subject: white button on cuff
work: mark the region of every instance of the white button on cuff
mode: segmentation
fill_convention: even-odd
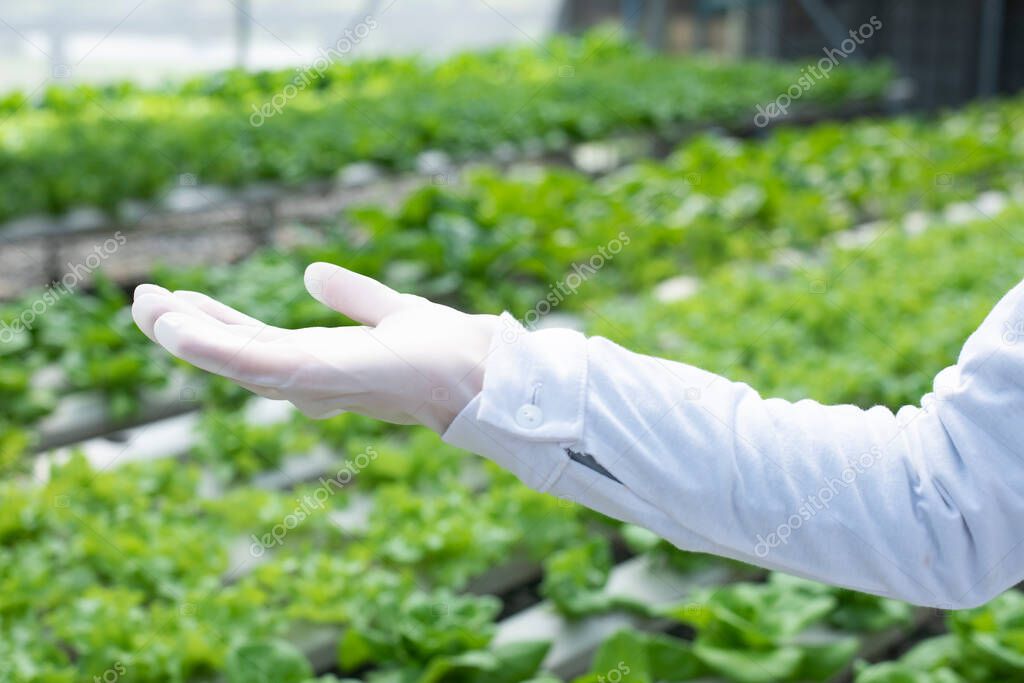
[[[543,420],[543,412],[539,407],[533,404],[524,404],[516,411],[515,420],[518,425],[525,429],[533,429],[539,426]]]

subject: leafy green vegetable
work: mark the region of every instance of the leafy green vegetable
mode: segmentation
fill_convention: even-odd
[[[648,634],[630,630],[623,630],[616,633],[604,642],[594,656],[589,673],[575,679],[573,683],[598,683],[602,681],[617,680],[629,683],[656,683],[662,681],[680,681],[694,679],[709,672],[708,668],[698,659],[689,643],[674,637],[658,634]]]
[[[304,655],[291,644],[280,640],[244,644],[234,649],[229,656],[226,667],[226,676],[229,683],[300,683],[313,675],[310,664]]]
[[[838,629],[850,632],[875,632],[890,628],[910,626],[913,620],[913,608],[907,603],[840,588],[779,573],[773,573],[769,579],[772,584],[785,586],[811,595],[830,596],[836,599],[836,606],[828,618],[829,624]]]
[[[585,615],[610,609],[614,600],[603,592],[612,566],[611,548],[607,538],[597,536],[576,546],[561,550],[548,557],[544,563],[544,577],[540,592],[562,612],[568,616],[577,618]]]
[[[959,640],[954,634],[948,634],[927,639],[918,643],[898,661],[878,664],[869,666],[862,662],[857,666],[856,683],[964,683],[966,679],[949,667],[962,659],[963,651]]]
[[[420,683],[520,683],[536,673],[551,645],[546,642],[522,642],[499,646],[491,650],[470,651],[458,655],[443,657],[431,661],[425,672],[419,680]]]
[[[197,461],[209,464],[214,472],[227,481],[247,479],[258,473],[278,469],[286,456],[295,456],[307,453],[316,443],[310,432],[304,428],[307,423],[291,420],[270,424],[256,424],[248,420],[244,409],[234,411],[208,410],[203,412],[198,430],[198,439],[192,450],[192,455]]]
[[[442,590],[434,593],[413,592],[410,596],[382,595],[372,611],[353,614],[351,627],[373,655],[373,661],[422,662],[438,656],[451,655],[487,646],[493,632],[492,621],[500,609],[500,602],[492,596],[458,595]]]
[[[92,296],[69,296],[59,300],[40,320],[40,335],[42,345],[62,349],[61,363],[72,390],[95,390],[104,394],[111,416],[116,420],[136,414],[143,392],[166,384],[171,362],[140,333],[131,318],[126,298],[111,281],[99,274],[95,277],[96,294]]]
[[[785,583],[750,584],[737,583],[710,590],[687,603],[664,610],[665,614],[698,628],[692,651],[699,660],[717,674],[742,683],[764,683],[785,681],[826,680],[852,661],[858,646],[857,638],[833,638],[826,641],[804,640],[800,637],[810,626],[823,623],[836,605],[835,598],[827,595],[815,595]]]

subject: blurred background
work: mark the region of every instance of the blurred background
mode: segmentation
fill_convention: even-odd
[[[1024,680],[1024,593],[1016,588],[973,610],[926,609],[755,567],[782,544],[838,534],[843,521],[823,500],[823,481],[801,482],[809,501],[798,510],[764,510],[764,526],[728,559],[679,550],[645,530],[528,488],[486,461],[449,447],[427,429],[389,426],[348,414],[319,422],[175,361],[137,330],[129,314],[134,288],[144,282],[209,294],[272,325],[297,327],[347,324],[307,295],[302,272],[311,261],[330,261],[467,311],[510,312],[530,328],[569,327],[749,383],[766,396],[892,408],[918,403],[997,299],[1020,280],[1024,253],[1024,0],[304,0],[112,0],[100,3],[0,0],[0,683],[307,683],[728,683],[980,683]],[[863,548],[909,573],[899,548]],[[1008,586],[1016,568],[999,565],[985,579]],[[870,487],[885,472],[867,468],[855,485]],[[708,505],[729,505],[731,492],[709,492]]]
[[[867,0],[685,0],[636,1],[526,0],[520,2],[456,0],[418,3],[345,1],[289,3],[265,0],[212,3],[151,0],[142,3],[115,1],[99,5],[53,2],[22,3],[6,0],[0,4],[6,34],[0,48],[0,87],[36,90],[55,78],[65,83],[102,82],[125,79],[147,84],[225,68],[268,69],[307,64],[364,16],[387,15],[387,20],[359,46],[358,56],[417,53],[439,58],[459,50],[539,40],[553,32],[579,32],[602,22],[621,20],[629,32],[656,49],[678,52],[708,50],[727,55],[791,59],[817,55],[823,46],[842,40],[849,28],[872,14],[891,28],[869,44],[858,58],[887,57],[915,82],[914,103],[923,107],[961,102],[975,96],[1012,91],[1021,86],[1024,57],[1019,38],[1024,22],[1024,7],[1013,0],[871,2]]]
[[[541,0],[494,3],[494,9],[480,3],[449,1],[419,3],[361,2],[266,2],[180,3],[157,0],[150,2],[114,2],[97,5],[72,2],[26,3],[6,1],[0,5],[7,31],[3,43],[3,88],[33,88],[58,74],[67,82],[99,82],[123,79],[152,84],[168,79],[236,67],[251,69],[281,68],[306,64],[317,56],[317,49],[333,45],[349,26],[386,11],[387,21],[359,47],[359,56],[414,53],[440,57],[461,50],[540,38],[554,29],[559,3]]]
[[[698,0],[616,2],[490,1],[285,3],[272,1],[209,3],[149,1],[94,4],[1,2],[0,91],[6,92],[0,110],[11,155],[2,221],[15,224],[1,231],[0,262],[6,262],[0,281],[0,295],[9,296],[24,284],[42,284],[59,274],[61,255],[40,242],[45,235],[63,235],[90,229],[102,229],[111,215],[132,224],[161,213],[138,203],[156,193],[170,209],[221,204],[225,185],[237,186],[243,179],[232,173],[198,173],[196,158],[161,142],[156,159],[137,163],[169,165],[126,184],[116,178],[54,178],[54,166],[72,175],[63,158],[71,155],[80,175],[103,175],[100,158],[116,159],[116,134],[74,144],[105,146],[104,155],[70,147],[58,139],[80,124],[86,112],[127,128],[158,114],[133,108],[120,112],[105,107],[99,93],[120,87],[170,93],[176,88],[201,92],[227,73],[263,73],[285,85],[289,71],[308,76],[321,59],[341,64],[400,55],[435,62],[461,52],[510,44],[541,49],[551,35],[580,35],[601,26],[615,26],[615,37],[667,55],[708,55],[727,60],[777,60],[812,63],[850,39],[847,33],[873,17],[881,28],[840,60],[856,65],[883,61],[893,69],[881,107],[887,112],[926,111],[1016,91],[1024,75],[1018,32],[1024,27],[1024,6],[1013,1],[872,3],[864,1]],[[315,170],[296,160],[292,172],[282,168],[242,172],[251,191],[267,193],[253,186],[254,174],[274,181],[329,176],[329,168]],[[163,115],[162,133],[197,115],[195,107]],[[337,152],[324,165],[336,169],[361,158]],[[236,97],[238,119],[266,103],[242,102]],[[36,138],[47,138],[52,149],[37,149],[37,157],[29,161]],[[397,122],[381,126],[403,136],[413,127]],[[137,277],[149,261],[125,269],[124,277]],[[635,127],[636,121],[609,122],[608,130]],[[237,243],[224,253],[230,260],[248,247]],[[59,119],[28,114],[41,107]],[[430,150],[426,141],[421,149],[451,156],[453,149]],[[43,129],[60,124],[54,140]],[[373,116],[365,107],[352,104],[353,109]],[[372,150],[364,160],[378,163]]]
[[[306,182],[331,176],[349,163],[364,161],[395,167],[415,166],[416,154],[379,150],[324,150],[322,158],[253,169],[270,132],[236,131],[238,153],[251,155],[218,173],[210,151],[185,154],[176,126],[195,125],[194,145],[213,120],[235,111],[236,123],[264,118],[256,109],[277,104],[251,101],[260,93],[251,84],[276,79],[280,91],[292,76],[306,79],[299,91],[326,92],[330,84],[316,69],[321,62],[342,65],[402,56],[436,64],[461,52],[516,45],[542,52],[551,35],[577,35],[613,26],[613,37],[664,55],[700,55],[721,60],[766,60],[812,64],[845,42],[855,48],[835,61],[836,66],[885,63],[892,70],[886,88],[871,108],[890,113],[932,110],[1017,91],[1024,75],[1018,32],[1024,27],[1024,5],[1008,1],[871,3],[865,1],[697,0],[616,2],[490,1],[284,3],[271,1],[210,3],[149,1],[100,4],[0,2],[4,39],[0,46],[0,112],[9,167],[0,220],[7,229],[0,228],[0,295],[10,296],[25,284],[43,284],[59,275],[66,245],[59,237],[106,229],[110,220],[133,225],[157,218],[164,209],[218,208],[244,184],[247,219],[278,221],[264,199],[281,188],[260,187],[258,181]],[[167,246],[165,239],[144,248],[140,239],[118,265],[122,279],[137,277],[151,266],[147,256]],[[418,165],[448,162],[467,153],[424,138]],[[196,109],[224,99],[174,98],[174,93],[201,93],[234,87],[232,106],[202,115]],[[102,177],[118,157],[121,144],[146,172],[135,178]],[[153,142],[155,149],[132,148],[128,140],[150,124],[178,139]],[[377,126],[377,134],[422,135],[416,123],[394,121]],[[629,115],[602,123],[607,132],[635,129],[639,121]],[[871,18],[882,28],[853,43],[848,34]],[[192,259],[194,254],[187,242],[170,246],[168,260]],[[214,260],[231,260],[253,246],[237,241]],[[264,74],[244,84],[224,85],[226,74]],[[351,110],[366,120],[378,114],[351,100]],[[549,127],[548,136],[566,134],[564,122]],[[73,132],[91,118],[87,140]],[[103,135],[97,118],[120,130]],[[211,135],[224,135],[231,127],[222,121]],[[117,90],[138,91],[134,97],[114,97]],[[143,93],[163,93],[162,106]],[[568,130],[569,139],[596,137]],[[514,125],[515,108],[500,126]],[[519,80],[541,83],[536,72]],[[425,106],[410,95],[410,107]],[[547,77],[560,78],[557,65]],[[667,134],[663,148],[675,142]],[[200,252],[208,260],[213,247]]]

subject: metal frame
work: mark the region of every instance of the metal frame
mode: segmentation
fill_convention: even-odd
[[[981,7],[978,66],[978,95],[984,97],[993,96],[998,92],[1000,85],[1000,66],[1003,51],[1002,38],[1005,15],[1005,5],[1004,0],[983,0]]]

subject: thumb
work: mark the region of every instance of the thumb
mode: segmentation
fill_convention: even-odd
[[[376,325],[388,315],[410,307],[420,305],[426,301],[420,297],[401,293],[369,277],[332,264],[317,262],[308,266],[305,272],[304,281],[307,291],[318,301],[360,323],[368,325]]]

